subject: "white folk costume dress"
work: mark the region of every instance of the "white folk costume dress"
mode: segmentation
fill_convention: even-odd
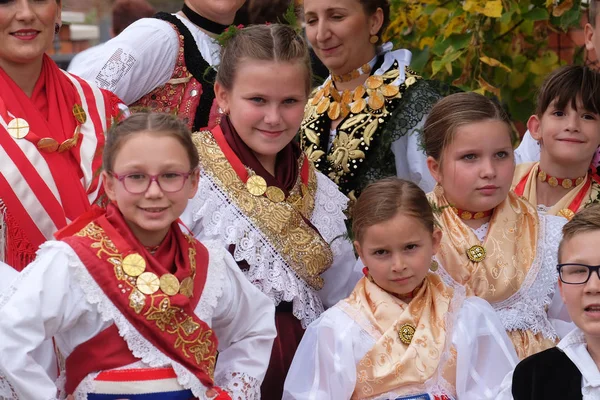
[[[177,114],[194,131],[206,126],[214,126],[214,119],[209,119],[209,115],[217,115],[213,109],[214,99],[213,83],[215,74],[214,67],[219,64],[220,48],[217,42],[184,17],[177,14],[159,13],[153,18],[143,18],[130,25],[120,34],[103,45],[101,56],[93,59],[87,59],[73,68],[73,73],[91,81],[117,95],[134,110],[140,109]]]
[[[467,295],[480,297],[488,301],[496,311],[514,345],[520,359],[554,346],[573,326],[561,300],[557,288],[558,274],[556,270],[558,246],[562,236],[562,227],[567,221],[563,218],[552,216],[538,216],[536,209],[525,200],[510,192],[506,200],[496,207],[489,223],[476,230],[466,225],[448,203],[440,186],[436,186],[435,190],[427,196],[437,211],[436,220],[443,232],[442,242],[436,257],[440,265],[439,273],[448,285],[465,287]]]
[[[263,391],[263,398],[280,398],[286,374],[305,327],[317,318],[327,308],[348,295],[360,277],[353,269],[355,261],[352,245],[346,237],[345,217],[343,213],[348,199],[341,194],[335,184],[314,169],[313,164],[308,161],[295,142],[288,144],[278,155],[276,178],[267,172],[235,131],[228,118],[224,118],[219,126],[210,131],[202,131],[194,134],[194,141],[199,152],[201,168],[199,189],[182,218],[198,237],[217,238],[231,251],[247,278],[277,305],[276,319],[279,335],[275,342],[272,359],[263,388],[269,386],[269,392]]]
[[[525,163],[517,165],[512,185],[514,190],[517,195],[522,196],[532,204],[535,205],[540,213],[546,213],[550,215],[556,215],[567,218],[569,221],[579,211],[591,203],[600,201],[600,178],[596,171],[590,170],[580,182],[575,181],[571,190],[551,207],[537,203],[537,185],[547,183],[539,182],[539,162],[534,163]],[[597,169],[593,165],[592,168]]]
[[[123,116],[125,107],[114,95],[59,69],[48,56],[44,56],[41,74],[30,97],[0,68],[0,259],[19,271],[34,259],[37,248],[55,233],[88,209],[98,199],[102,192],[99,171],[101,167],[101,152],[105,139],[104,135],[114,119]]]
[[[65,229],[61,242],[51,241],[42,246],[35,261],[26,268],[14,282],[0,310],[0,374],[11,384],[17,396],[0,395],[13,399],[56,399],[58,387],[64,386],[60,396],[73,393],[76,399],[122,399],[131,396],[137,399],[208,399],[207,389],[219,386],[236,400],[259,399],[259,388],[267,366],[275,333],[273,320],[274,308],[270,300],[247,281],[232,258],[220,244],[201,244],[174,222],[166,238],[153,255],[139,243],[114,205],[110,204],[106,211],[97,211],[91,218],[85,217]],[[61,352],[66,356],[66,381],[56,384],[29,354],[53,335]],[[217,399],[230,398],[222,392]]]
[[[371,62],[372,74],[365,83],[352,92],[346,91],[340,94],[335,88],[331,76],[314,93],[307,105],[300,133],[301,146],[317,169],[334,181],[351,200],[357,198],[362,190],[370,183],[389,176],[396,176],[416,183],[426,192],[432,191],[435,183],[428,170],[422,144],[421,132],[427,115],[433,104],[451,90],[439,82],[424,80],[408,68],[412,56],[410,51],[404,49],[392,51],[392,43],[385,43],[379,50],[378,56]],[[332,121],[341,117],[341,121],[335,130],[331,129]]]
[[[488,303],[478,298],[465,298],[464,288],[452,289],[444,284],[436,274],[429,273],[413,299],[407,303],[390,294],[365,278],[359,282],[350,297],[328,310],[308,328],[297,352],[285,385],[283,400],[413,399],[434,400],[467,399],[494,399],[503,379],[516,365],[518,358],[502,325]]]

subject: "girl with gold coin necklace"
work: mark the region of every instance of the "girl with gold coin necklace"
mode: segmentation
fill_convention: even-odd
[[[515,167],[511,138],[509,120],[500,106],[486,97],[473,93],[457,93],[444,98],[434,106],[424,127],[424,141],[429,169],[438,184],[428,197],[436,213],[436,220],[444,234],[436,256],[440,266],[439,273],[448,284],[464,287],[468,296],[478,296],[488,301],[495,309],[521,359],[556,345],[561,336],[569,331],[571,325],[557,291],[557,249],[565,219],[555,216],[539,215],[533,206],[510,190]]]
[[[300,133],[301,146],[315,166],[338,185],[341,191],[355,201],[367,184],[381,178],[395,176],[415,182],[425,191],[431,190],[435,183],[426,167],[426,158],[422,150],[420,132],[427,114],[434,102],[450,89],[436,81],[424,80],[408,67],[412,56],[409,50],[401,49],[392,51],[392,43],[383,43],[382,38],[389,23],[390,5],[388,0],[304,0],[303,5],[307,36],[316,54],[331,73],[322,86],[315,90],[308,102]]]
[[[494,399],[504,378],[516,365],[518,358],[502,325],[489,303],[476,297],[465,298],[465,288],[447,286],[436,273],[437,265],[432,258],[439,248],[443,233],[436,227],[432,210],[423,191],[413,183],[395,178],[387,178],[367,186],[353,209],[352,226],[355,240],[354,245],[365,268],[365,276],[359,281],[351,295],[328,310],[306,332],[296,355],[285,387],[284,400],[301,399],[421,399],[440,400],[463,399]],[[327,379],[325,373],[336,377]]]
[[[359,278],[360,273],[352,273],[355,259],[351,243],[342,236],[346,233],[344,212],[347,200],[333,182],[318,172],[294,140],[299,128],[311,83],[309,53],[304,39],[289,26],[273,24],[237,29],[224,45],[215,87],[216,98],[224,114],[218,127],[193,134],[201,162],[200,186],[197,194],[188,207],[184,220],[201,237],[217,236],[232,253],[249,280],[268,296],[277,307],[276,318],[278,337],[275,342],[270,366],[262,390],[262,399],[281,399],[284,379],[305,327],[317,318],[324,310],[346,296]]]
[[[139,113],[116,125],[109,134],[103,156],[104,169],[102,176],[106,193],[111,202],[106,209],[97,207],[84,214],[56,235],[59,240],[43,244],[36,260],[16,282],[0,313],[6,323],[0,325],[0,373],[12,386],[19,399],[56,398],[57,387],[38,365],[33,365],[29,354],[40,346],[44,338],[54,337],[60,352],[66,357],[65,384],[62,393],[76,398],[111,397],[124,393],[138,397],[163,395],[175,399],[258,399],[260,386],[266,370],[275,333],[273,305],[267,297],[247,281],[230,255],[217,243],[199,243],[180,222],[179,217],[198,188],[198,156],[189,131],[183,123],[171,115]],[[11,331],[15,326],[25,327],[21,336]],[[27,313],[11,312],[27,306]]]

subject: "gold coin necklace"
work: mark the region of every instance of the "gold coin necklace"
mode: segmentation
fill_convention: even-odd
[[[8,123],[7,128],[8,133],[15,139],[25,139],[35,144],[39,150],[48,153],[57,152],[62,153],[71,149],[77,145],[81,136],[81,127],[87,120],[87,116],[85,111],[80,104],[75,104],[72,109],[72,113],[77,123],[72,137],[60,143],[55,139],[51,137],[46,137],[40,138],[32,132],[29,124],[24,118],[14,118]]]
[[[170,273],[163,274],[160,278],[155,272],[146,271],[147,263],[143,256],[138,253],[132,253],[123,258],[122,263],[122,269],[125,274],[135,280],[135,286],[138,291],[146,295],[151,295],[155,293],[160,289],[165,294],[169,296],[174,296],[179,293],[187,297],[191,297],[193,293],[193,288],[194,284],[193,277],[187,277],[180,283],[179,279],[174,275]]]

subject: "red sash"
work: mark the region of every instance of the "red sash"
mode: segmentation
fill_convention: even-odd
[[[0,198],[3,204],[1,208],[7,229],[6,263],[21,271],[35,256],[35,252],[40,244],[51,238],[53,233],[87,210],[99,195],[100,188],[98,172],[101,166],[101,150],[104,145],[104,133],[108,128],[113,117],[118,117],[118,99],[108,92],[92,87],[84,81],[61,70],[45,55],[41,74],[30,99],[4,71],[0,68]],[[86,114],[86,121],[81,127],[81,134],[76,146],[65,152],[44,153],[26,138],[14,139],[5,128],[15,118],[24,118],[29,125],[31,133],[40,138],[52,138],[60,143],[73,136],[77,123],[72,109],[76,104],[82,107]]]
[[[95,210],[91,213],[93,220],[73,236],[60,238],[73,248],[95,281],[119,311],[145,339],[169,358],[182,365],[192,373],[208,388],[212,389],[218,342],[215,334],[208,325],[197,317],[194,311],[200,299],[206,280],[209,255],[207,249],[193,237],[183,234],[177,222],[173,223],[169,232],[153,256],[137,240],[114,205],[110,204],[104,214]],[[190,276],[194,280],[193,293],[189,298],[180,293],[169,296],[160,290],[148,295],[142,293],[136,285],[136,280],[125,273],[123,267],[123,259],[130,254],[140,254],[146,262],[145,272],[151,272],[160,277],[167,273],[175,275],[180,282]],[[86,216],[75,221],[73,225],[80,226],[86,222]],[[125,357],[115,363],[130,363],[131,357]],[[57,236],[68,235],[72,226]],[[78,385],[70,384],[68,388],[72,389]]]

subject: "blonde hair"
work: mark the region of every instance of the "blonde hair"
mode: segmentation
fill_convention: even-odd
[[[216,79],[226,90],[232,90],[239,64],[248,60],[254,60],[284,62],[301,62],[306,71],[305,77],[306,95],[311,92],[312,74],[308,47],[304,39],[291,26],[280,24],[271,24],[269,25],[254,25],[241,29],[226,42],[221,51],[221,62],[218,69]]]
[[[501,121],[506,123],[507,133],[510,137],[510,121],[507,115],[499,105],[490,99],[486,97],[473,92],[464,92],[450,95],[442,99],[435,104],[428,115],[423,131],[424,139],[424,145],[426,154],[439,162],[444,149],[452,143],[455,133],[459,127],[473,123],[491,120]]]
[[[360,243],[367,228],[390,219],[400,212],[419,219],[430,232],[434,231],[435,222],[432,209],[424,192],[414,183],[394,177],[383,179],[369,185],[361,194],[353,208],[352,223],[353,238]]]
[[[561,261],[562,249],[565,243],[574,237],[580,234],[595,231],[600,231],[600,204],[593,204],[579,211],[568,223],[564,225],[562,230],[563,234],[558,251],[558,256],[559,264]]]

